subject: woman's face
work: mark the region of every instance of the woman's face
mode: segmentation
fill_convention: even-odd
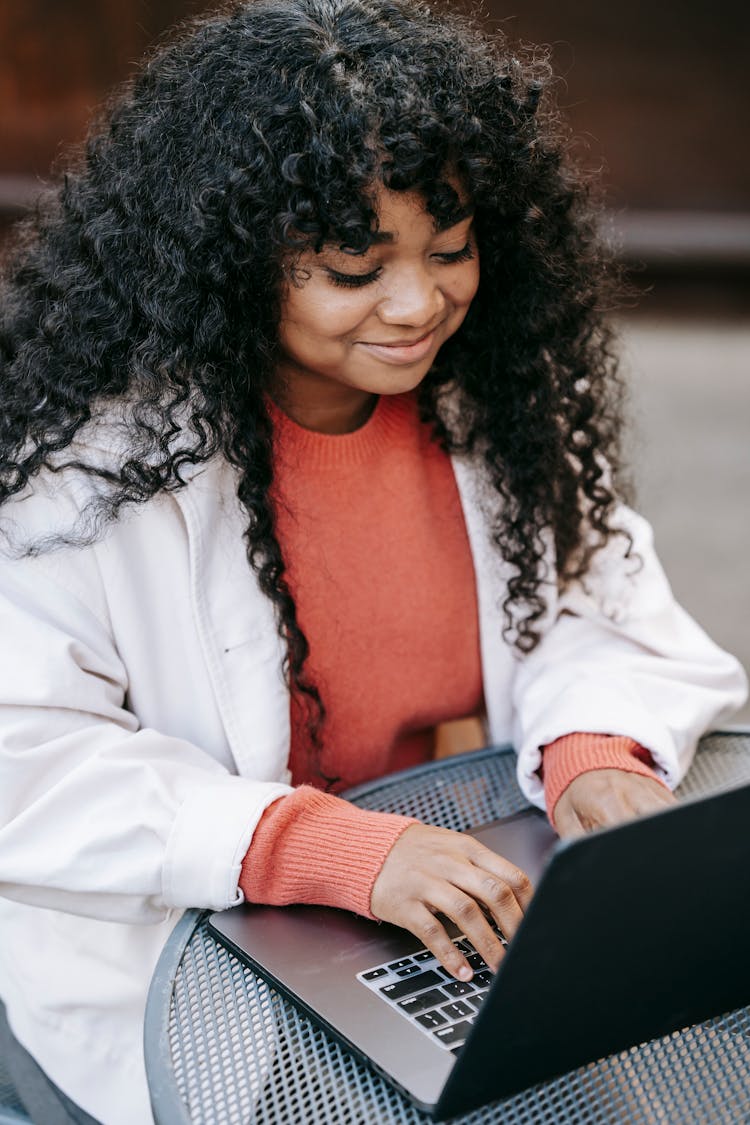
[[[296,264],[297,280],[288,282],[282,299],[280,333],[282,354],[277,395],[280,406],[300,425],[323,432],[340,433],[355,429],[367,418],[374,395],[403,393],[416,387],[428,372],[441,346],[460,327],[479,285],[479,261],[470,213],[448,229],[437,230],[421,194],[395,193],[381,186],[376,201],[380,227],[379,240],[360,256],[328,244],[320,252],[306,251]]]

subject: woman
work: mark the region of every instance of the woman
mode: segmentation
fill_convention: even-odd
[[[458,978],[472,971],[435,916],[454,917],[494,967],[503,954],[481,907],[512,935],[532,892],[522,871],[461,835],[349,806],[334,794],[354,782],[430,758],[437,723],[481,712],[491,741],[515,740],[523,791],[569,833],[662,807],[687,768],[699,734],[743,698],[743,674],[673,602],[643,522],[617,500],[619,393],[603,312],[611,268],[597,245],[585,188],[564,159],[565,137],[543,95],[548,71],[538,60],[522,61],[461,19],[403,0],[260,0],[198,23],[154,55],[90,137],[85,156],[29,226],[6,270],[2,328],[2,762],[0,854],[3,925],[0,988],[16,1038],[83,1113],[113,1124],[150,1119],[140,1044],[146,988],[158,954],[182,907],[224,908],[241,901],[331,903],[411,928]]]

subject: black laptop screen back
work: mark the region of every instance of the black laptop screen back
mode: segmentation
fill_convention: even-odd
[[[562,846],[555,853],[478,1018],[466,1049],[462,1050],[437,1107],[442,1117],[518,1090],[582,1064],[750,1002],[750,787],[674,809]]]

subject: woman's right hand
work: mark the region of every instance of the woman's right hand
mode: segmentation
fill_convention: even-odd
[[[441,914],[455,922],[490,968],[496,970],[504,954],[503,946],[488,922],[485,912],[489,913],[508,940],[516,931],[533,893],[530,881],[524,872],[468,835],[437,827],[417,824],[406,829],[393,845],[373,886],[370,905],[374,916],[408,929],[432,952],[449,972],[461,981],[471,979],[472,970],[460,949],[454,944],[436,914]]]

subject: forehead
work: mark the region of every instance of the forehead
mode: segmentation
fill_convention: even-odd
[[[439,218],[430,213],[427,199],[421,192],[415,191],[395,192],[381,185],[373,194],[373,203],[378,222],[378,228],[374,235],[374,242],[391,242],[412,228],[415,224],[428,226],[434,231],[448,229],[472,215],[474,208],[466,193],[456,185],[457,202]]]
[[[285,256],[287,260],[295,260],[333,250],[359,256],[378,244],[406,243],[415,237],[424,240],[451,229],[474,215],[474,205],[470,194],[460,177],[448,174],[425,188],[393,190],[380,179],[371,182],[360,198],[362,206],[361,219],[340,226],[329,218],[318,235],[298,233],[297,245]]]

